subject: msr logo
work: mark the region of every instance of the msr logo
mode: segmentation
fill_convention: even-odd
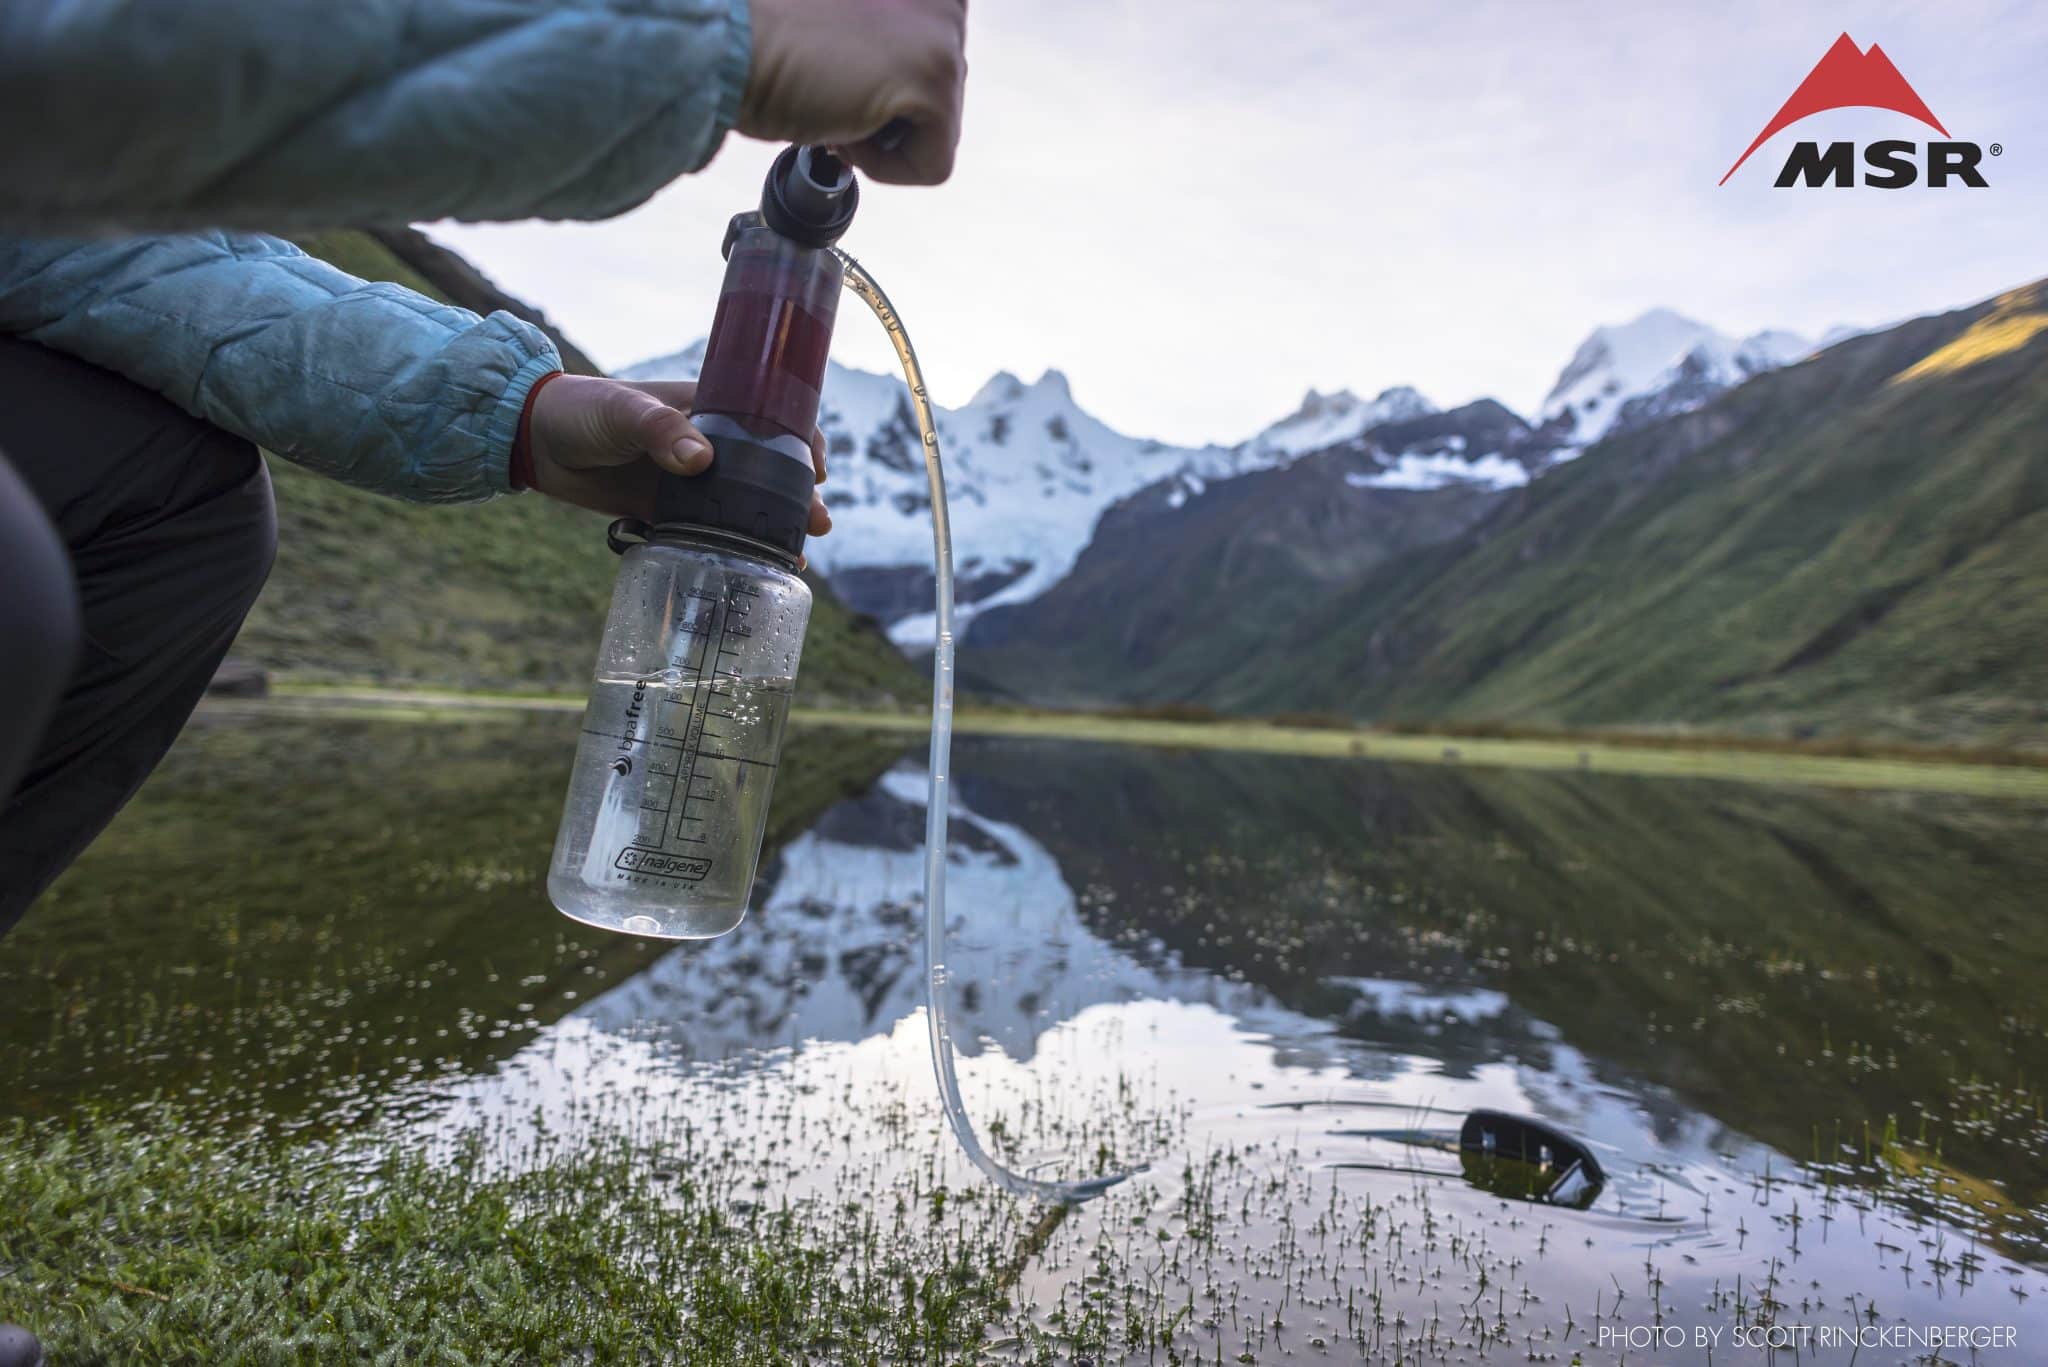
[[[1844,31],[1719,182],[1723,185],[1764,143],[1794,123],[1827,110],[1856,107],[1878,108],[1905,115],[1941,134],[1943,140],[1925,144],[1926,184],[1937,189],[1953,183],[1984,189],[1987,184],[1979,169],[1985,153],[1981,144],[1951,140],[1947,131],[1877,43],[1863,52]],[[1854,142],[1796,142],[1774,184],[1777,188],[1834,186],[1842,189],[1854,185],[1858,150]],[[1869,143],[1862,148],[1864,186],[1891,189],[1914,185],[1921,171],[1914,158],[1919,149],[1913,141],[1893,139]],[[2003,148],[1993,143],[1990,155],[1999,155]]]

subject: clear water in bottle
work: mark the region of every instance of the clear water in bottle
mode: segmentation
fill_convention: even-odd
[[[607,929],[662,938],[708,938],[732,930],[744,916],[756,868],[811,598],[800,577],[772,559],[713,542],[663,540],[630,549],[623,559],[548,877],[549,896],[565,915]]]

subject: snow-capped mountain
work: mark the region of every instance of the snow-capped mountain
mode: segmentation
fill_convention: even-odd
[[[1179,511],[1217,481],[1287,467],[1320,453],[1345,452],[1344,486],[1354,490],[1511,489],[1605,435],[1700,403],[1740,380],[1807,355],[1811,344],[1789,332],[1766,331],[1738,341],[1669,310],[1656,309],[1628,324],[1595,329],[1559,377],[1534,431],[1498,405],[1443,411],[1411,387],[1392,387],[1367,400],[1347,390],[1308,392],[1296,410],[1236,446],[1179,447],[1118,432],[1080,407],[1062,373],[1049,369],[1032,384],[1000,371],[959,409],[937,409],[954,535],[957,628],[988,609],[1033,601],[1069,575],[1105,511],[1142,493],[1168,511]],[[911,405],[901,379],[834,364],[829,365],[819,420],[829,442],[830,479],[822,491],[834,518],[835,534],[809,543],[808,556],[850,607],[881,619],[900,646],[928,646],[932,639],[932,551],[926,475]],[[619,372],[628,379],[694,379],[702,363],[703,342]]]
[[[1030,385],[1006,371],[995,375],[960,409],[937,409],[954,537],[956,596],[961,623],[992,603],[1026,600],[1058,580],[1072,564],[1103,507],[1140,486],[1183,471],[1214,477],[1230,473],[1241,463],[1227,447],[1185,448],[1119,434],[1076,404],[1064,374],[1051,369]],[[829,441],[829,479],[822,492],[834,518],[834,535],[811,542],[806,553],[853,608],[882,618],[900,644],[930,644],[932,548],[927,481],[913,412],[901,378],[851,369],[833,362],[824,386],[819,422]],[[623,378],[694,379],[702,358],[702,342],[678,353],[630,367]]]
[[[1589,445],[1610,434],[1703,404],[1710,397],[1757,374],[1795,362],[1815,350],[1811,341],[1785,330],[1766,330],[1738,340],[1669,309],[1657,308],[1625,324],[1598,326],[1578,349],[1543,403],[1540,420],[1558,425],[1559,433],[1573,448]]]
[[[1345,389],[1326,396],[1311,388],[1296,411],[1257,434],[1247,446],[1264,459],[1260,465],[1276,464],[1352,440],[1381,425],[1421,418],[1440,410],[1412,387],[1403,386],[1385,390],[1368,403]]]
[[[1414,556],[1470,531],[1552,463],[1556,443],[1496,401],[1479,400],[1455,409],[1373,424],[1367,431],[1304,451],[1290,462],[1203,484],[1179,477],[1147,488],[1107,508],[1071,572],[1030,602],[998,607],[979,615],[964,635],[962,675],[973,687],[1043,702],[1090,705],[1133,696],[1184,697],[1246,654],[1254,654],[1341,588],[1386,563]]]
[[[1445,413],[1411,387],[1388,388],[1370,402],[1345,390],[1326,395],[1311,389],[1295,412],[1275,423],[1236,450],[1236,473],[1284,468],[1316,454],[1343,453],[1361,467],[1347,471],[1344,482],[1351,488],[1426,490],[1457,484],[1503,489],[1527,483],[1530,467],[1545,462],[1527,458],[1528,425],[1505,409],[1484,400],[1486,417],[1475,430],[1465,430],[1475,405]],[[1204,493],[1211,481],[1190,469],[1175,476],[1163,488],[1164,507],[1177,510]],[[1158,490],[1143,490],[1139,502]]]
[[[1000,371],[960,409],[937,409],[954,536],[957,622],[962,630],[979,611],[1042,594],[1069,571],[1105,508],[1139,489],[1169,478],[1197,491],[1211,481],[1287,463],[1310,451],[1327,449],[1389,422],[1427,416],[1438,410],[1411,388],[1390,389],[1369,402],[1345,391],[1326,396],[1311,391],[1297,411],[1239,446],[1180,447],[1118,433],[1077,404],[1064,374],[1051,369],[1032,384]],[[822,491],[834,517],[834,535],[811,542],[806,553],[851,606],[884,620],[897,643],[914,647],[932,642],[929,500],[920,443],[902,380],[833,364],[828,368],[819,420],[828,441],[829,480]],[[628,379],[692,379],[698,374],[704,349],[702,343],[619,372]]]

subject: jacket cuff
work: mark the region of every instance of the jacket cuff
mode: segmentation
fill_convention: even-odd
[[[490,413],[485,429],[486,479],[493,491],[501,493],[515,492],[518,487],[512,480],[512,457],[530,395],[544,378],[561,371],[560,361],[551,355],[540,355],[526,361],[517,371]]]
[[[523,492],[537,487],[531,430],[532,411],[537,399],[548,384],[560,378],[565,372],[558,369],[540,377],[529,389],[521,411],[511,453],[508,475],[513,492]]]
[[[728,0],[728,22],[725,51],[720,66],[721,91],[717,109],[718,136],[736,128],[743,99],[751,71],[752,34],[750,0]]]

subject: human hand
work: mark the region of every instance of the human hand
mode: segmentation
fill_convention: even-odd
[[[550,498],[610,515],[654,519],[656,484],[663,473],[686,476],[703,473],[714,458],[709,442],[687,417],[697,386],[687,381],[632,382],[564,374],[547,383],[534,399],[523,431],[532,459],[533,488]],[[810,537],[830,532],[832,520],[821,498],[814,493],[808,528]],[[817,484],[826,479],[825,444],[822,432],[814,429],[809,438]]]
[[[966,63],[963,47],[967,0],[752,0],[753,56],[737,127],[741,133],[771,141],[825,144],[876,181],[932,186],[950,177],[959,138]],[[909,131],[886,147],[867,140],[897,120]]]

